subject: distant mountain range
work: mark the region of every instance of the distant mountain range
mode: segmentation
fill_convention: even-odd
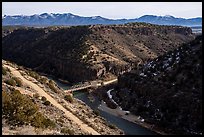
[[[104,18],[100,16],[85,17],[76,15],[70,13],[58,14],[60,13],[54,14],[55,13],[47,14],[49,13],[44,13],[42,14],[37,14],[29,16],[22,15],[18,15],[12,16],[6,15],[2,16],[2,25],[5,26],[17,25],[30,26],[44,26],[63,25],[67,25],[71,26],[82,25],[102,24],[122,24],[132,22],[143,22],[161,25],[173,25],[190,26],[188,27],[197,26],[202,26],[202,17],[192,18],[188,19],[182,18],[177,18],[169,15],[165,16],[145,15],[138,18],[132,19],[110,19]]]

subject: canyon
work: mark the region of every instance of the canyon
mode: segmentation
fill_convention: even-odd
[[[76,82],[92,80],[119,76],[120,75],[134,67],[141,65],[147,61],[147,60],[155,58],[165,53],[178,47],[182,44],[190,41],[195,38],[195,36],[190,28],[178,26],[163,26],[141,23],[130,23],[123,25],[95,25],[83,26],[61,27],[35,28],[26,27],[9,30],[10,29],[4,29],[2,37],[2,55],[3,59],[8,60],[27,67],[37,71],[53,75],[60,78],[65,79],[71,82]]]
[[[63,134],[66,127],[63,123],[68,123],[71,128],[66,134],[124,134],[124,132],[116,126],[110,124],[103,118],[99,116],[97,111],[90,108],[82,101],[75,98],[68,98],[68,102],[64,100],[66,93],[73,97],[73,93],[67,93],[62,89],[53,81],[45,77],[45,75],[66,81],[70,85],[78,85],[95,81],[107,81],[100,83],[101,87],[90,87],[84,91],[93,92],[102,98],[108,106],[107,111],[115,108],[115,102],[126,112],[130,112],[140,118],[142,117],[142,122],[153,125],[167,134],[202,134],[201,127],[202,115],[202,111],[201,107],[202,103],[202,77],[202,62],[201,58],[202,54],[202,35],[193,33],[191,27],[158,25],[146,23],[125,23],[127,24],[103,25],[59,26],[42,27],[2,26],[2,56],[3,70],[7,66],[11,71],[7,70],[7,74],[2,74],[3,79],[2,84],[3,91],[11,92],[15,89],[20,89],[22,94],[28,94],[30,99],[37,103],[40,107],[40,111],[56,123],[58,127],[53,130],[51,134]],[[24,84],[21,88],[14,86],[9,86],[7,79],[12,77],[15,73],[11,73],[13,69],[20,72],[19,76],[25,85],[27,82],[27,88]],[[53,104],[49,107],[45,107],[40,98],[31,98],[35,92],[40,93],[41,99],[44,95]],[[64,122],[55,121],[56,117],[58,119],[63,117]],[[114,102],[107,100],[108,96],[111,96]],[[64,113],[72,116],[72,118],[68,117],[64,118]],[[38,91],[34,87],[43,88]],[[51,113],[60,114],[55,116]],[[107,85],[114,82],[114,85]]]

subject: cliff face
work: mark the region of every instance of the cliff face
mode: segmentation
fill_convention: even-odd
[[[163,26],[140,23],[128,23],[130,24],[118,25],[97,25],[70,27],[59,27],[37,28],[20,28],[8,33],[4,33],[2,42],[3,46],[2,47],[3,59],[13,61],[17,63],[36,70],[39,71],[55,75],[73,82],[96,79],[106,76],[109,72],[117,76],[127,71],[136,66],[145,62],[150,58],[154,58],[178,47],[183,43],[187,42],[194,39],[191,29],[186,27],[172,26]]]
[[[178,134],[202,134],[202,66],[202,36],[199,36],[193,41],[163,55],[148,62],[138,69],[134,71],[125,74],[120,77],[119,76],[118,85],[116,92],[113,92],[113,99],[120,105],[125,109],[129,110],[137,115],[139,115],[145,118],[146,122],[149,122],[161,127],[165,128],[166,132]]]

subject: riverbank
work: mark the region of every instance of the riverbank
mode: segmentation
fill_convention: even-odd
[[[129,111],[126,111],[121,108],[113,99],[111,93],[114,89],[112,85],[112,88],[109,87],[104,93],[108,96],[104,96],[107,98],[103,98],[101,102],[101,103],[98,108],[101,110],[111,114],[117,116],[121,118],[129,121],[133,123],[137,124],[154,132],[158,134],[165,135],[169,135],[166,133],[161,129],[153,124],[150,124],[144,121],[146,120],[141,117],[142,116],[137,116],[133,114]],[[114,108],[110,107],[110,104],[115,104],[116,107]]]
[[[143,119],[139,116],[134,115],[130,113],[126,113],[128,112],[126,111],[121,110],[118,106],[116,109],[112,109],[108,107],[104,101],[101,101],[101,103],[98,108],[99,110],[104,111],[108,113],[121,118],[129,121],[139,125],[155,132],[158,134],[163,135],[168,135],[157,128],[155,127],[153,126],[155,125],[151,125],[143,121],[145,120]]]
[[[97,97],[101,96],[101,93],[105,93],[110,89],[112,89],[115,85],[116,84],[112,84],[110,85],[106,85],[105,87],[101,87],[97,89],[92,90],[92,92],[88,93],[90,91],[84,92],[86,91],[78,91],[74,93],[74,97],[82,101],[87,105],[89,106],[94,110],[99,110],[100,112],[100,116],[104,117],[110,124],[113,124],[117,126],[121,129],[125,131],[125,134],[130,135],[154,135],[157,133],[153,132],[147,128],[143,127],[145,126],[141,126],[138,123],[129,121],[123,117],[121,117],[117,115],[113,115],[112,113],[99,109],[99,106],[101,103],[100,99]],[[67,86],[67,84],[63,83],[61,83],[61,81],[55,79],[54,81],[62,88],[65,90],[66,90]]]

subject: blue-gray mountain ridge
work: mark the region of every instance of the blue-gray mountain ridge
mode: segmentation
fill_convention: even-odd
[[[202,17],[192,18],[188,19],[182,18],[177,18],[169,15],[165,16],[145,15],[138,18],[130,19],[110,19],[104,18],[100,16],[85,17],[76,15],[69,13],[64,13],[62,14],[56,13],[47,14],[49,13],[44,13],[42,14],[37,14],[29,16],[21,15],[17,15],[13,16],[7,15],[2,16],[2,25],[5,26],[17,25],[28,26],[50,26],[61,25],[70,26],[83,25],[104,24],[122,24],[132,22],[142,22],[155,24],[162,25],[175,25],[192,27],[197,26],[202,26]]]

